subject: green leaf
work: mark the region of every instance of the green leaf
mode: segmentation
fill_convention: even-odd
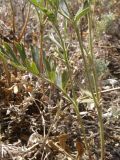
[[[80,9],[82,8],[79,9],[74,18],[74,21],[77,23],[80,19],[81,17],[86,15],[89,11],[89,7],[86,8],[82,10]]]
[[[20,64],[17,59],[16,56],[10,46],[6,43],[4,43],[4,46],[6,50],[7,54],[10,54],[10,58],[13,58],[11,59],[15,62],[13,63]]]
[[[1,59],[7,63],[8,60],[10,60],[10,64],[16,68],[20,69],[21,70],[25,70],[30,72],[36,75],[39,75],[39,71],[36,65],[33,61],[31,62],[28,60],[26,54],[25,55],[25,50],[23,45],[17,44],[16,46],[19,51],[20,55],[20,60],[21,58],[23,62],[24,60],[24,64],[19,64],[21,63],[16,62],[16,58],[14,54],[14,53],[9,45],[5,43],[4,45],[7,53],[8,53],[8,54],[3,53],[4,49],[1,45],[0,48],[0,59]],[[9,53],[11,56],[13,58],[9,58]]]
[[[0,59],[1,59],[7,62],[7,58],[6,60],[5,56],[1,50],[0,52]]]
[[[39,8],[48,18],[48,20],[52,22],[53,23],[56,21],[57,17],[54,11],[50,10],[49,10],[43,6],[43,4],[38,2],[35,0],[29,0],[34,6]]]
[[[0,46],[0,49],[1,53],[7,54],[4,49],[3,46]]]
[[[26,69],[30,72],[37,75],[39,74],[39,72],[34,62],[30,62],[27,58],[25,61],[26,61]]]
[[[23,45],[24,44],[16,44],[16,47],[20,55],[20,57],[23,63],[23,65],[27,65],[25,64],[25,60],[27,57],[25,51],[25,49]]]
[[[23,65],[17,64],[12,61],[10,61],[10,64],[16,68],[22,70],[22,71],[26,71],[26,69]]]
[[[37,7],[46,14],[48,11],[44,6],[43,4],[43,0],[42,0],[39,2],[36,0],[28,0],[36,7]]]
[[[62,78],[60,73],[58,73],[56,77],[56,83],[58,87],[62,88]]]
[[[61,12],[60,12],[62,16],[63,16],[68,20],[70,20],[69,16],[67,15],[65,11],[61,10]]]
[[[60,1],[60,2],[59,6],[61,14],[66,18],[69,20],[70,20],[69,13],[69,12],[64,1],[65,0]]]
[[[39,7],[40,4],[39,3],[37,0],[29,0],[31,3],[37,7]]]
[[[29,60],[27,59],[25,59],[25,63],[26,65],[25,66],[28,71],[31,72],[31,64]]]
[[[63,57],[64,55],[64,60],[67,61],[68,57],[68,53],[66,52],[64,52]]]
[[[26,70],[25,67],[19,64],[16,64],[14,61],[10,60],[10,64],[16,68],[22,70]],[[7,56],[0,51],[0,60],[1,58],[3,62],[4,61],[6,64],[8,61],[8,57],[5,57]]]
[[[54,14],[57,15],[59,7],[60,1],[61,0],[47,0],[50,5],[52,9],[53,11],[54,9]]]
[[[47,9],[47,12],[43,11],[47,16],[49,21],[52,21],[50,22],[55,23],[57,19],[57,17],[54,13],[53,11],[48,11]]]
[[[54,83],[56,79],[56,67],[54,63],[52,63],[51,59],[48,60],[45,56],[44,58],[44,62],[46,70],[47,75],[50,80]]]
[[[33,62],[32,61],[30,67],[31,65],[31,72],[36,75],[39,75],[39,71],[35,63]]]
[[[33,62],[34,62],[39,70],[40,70],[40,58],[39,49],[40,48],[31,46],[31,50]]]
[[[49,75],[50,80],[54,83],[56,79],[56,72],[54,70],[50,72]]]
[[[62,47],[60,43],[56,40],[52,32],[49,36],[49,37],[58,47],[62,49]]]
[[[0,54],[2,54],[2,57],[3,55],[6,59],[7,58],[11,59],[10,54],[5,51],[5,47],[4,49],[1,45],[0,48],[1,53]]]
[[[47,58],[44,57],[44,62],[47,73],[51,72],[51,67],[49,61],[48,62]]]
[[[48,0],[49,4],[54,7],[56,6],[57,8],[59,5],[59,0]]]

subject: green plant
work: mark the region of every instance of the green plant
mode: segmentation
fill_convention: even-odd
[[[16,26],[15,21],[15,12],[13,4],[13,1],[11,0],[9,0],[10,5],[11,9],[12,21],[11,19],[12,24],[11,33],[13,37],[13,40],[9,40],[1,34],[0,35],[0,36],[3,41],[7,41],[13,45],[14,54],[15,52],[16,54],[15,58],[16,56],[17,58],[17,52],[15,44],[16,42],[20,43],[24,35],[27,25],[29,18],[30,12],[30,8],[31,6],[29,5],[28,11],[26,15],[25,21],[22,27],[20,34],[16,37],[15,35],[16,31],[16,27],[14,26]],[[11,76],[9,72],[8,66],[2,58],[3,65],[3,69],[4,68],[8,83],[9,87],[11,83]],[[17,71],[15,68],[15,74],[17,77]]]
[[[96,37],[99,38],[100,38],[103,33],[106,32],[107,28],[114,19],[115,17],[115,15],[111,13],[110,13],[106,15],[104,15],[102,16],[100,21],[97,21],[96,26]]]
[[[69,60],[69,56],[68,47],[66,43],[60,30],[58,18],[58,15],[62,15],[64,18],[70,22],[74,29],[76,34],[83,60],[87,80],[90,92],[90,99],[92,98],[96,107],[98,114],[99,123],[100,129],[101,154],[101,160],[105,159],[104,158],[104,134],[102,116],[102,111],[101,100],[98,82],[96,66],[95,59],[93,51],[93,38],[92,19],[93,17],[91,9],[92,2],[91,1],[87,1],[86,5],[82,10],[81,7],[75,15],[72,14],[68,4],[65,0],[59,1],[61,0],[48,0],[46,5],[44,5],[36,0],[28,0],[36,7],[37,13],[42,12],[46,20],[46,17],[49,22],[51,22],[57,34],[57,38],[54,36],[51,37],[52,41],[56,44],[59,58],[66,68],[63,72],[59,73],[56,68],[56,64],[54,60],[45,56],[42,54],[44,62],[45,70],[45,72],[40,72],[39,67],[40,66],[42,62],[40,60],[40,63],[35,60],[37,60],[38,52],[34,47],[31,47],[32,55],[32,60],[28,60],[24,47],[22,44],[15,44],[16,48],[19,53],[19,54],[21,61],[19,62],[12,48],[6,42],[2,47],[1,45],[0,58],[3,60],[7,62],[7,59],[9,59],[12,65],[23,70],[27,70],[27,71],[32,73],[38,77],[42,78],[43,80],[48,82],[59,89],[63,94],[67,100],[71,102],[77,115],[78,121],[83,133],[85,146],[90,160],[91,158],[92,160],[89,147],[86,136],[85,129],[79,110],[77,98],[78,98],[74,88],[73,79],[73,72],[70,65]],[[81,19],[82,16],[87,16],[88,20],[89,36],[89,46],[87,49],[83,44],[83,42],[80,35],[79,27],[79,23]],[[70,83],[72,91],[72,97],[68,95],[67,88],[67,84]],[[65,7],[66,5],[65,9],[61,7],[64,3]],[[91,68],[91,70],[88,69]]]

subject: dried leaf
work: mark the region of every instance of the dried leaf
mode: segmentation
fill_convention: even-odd
[[[58,137],[59,141],[59,143],[62,149],[63,149],[67,152],[70,153],[70,149],[68,145],[67,146],[66,142],[68,139],[68,135],[67,134],[63,134]]]
[[[29,85],[28,85],[26,89],[26,91],[31,93],[33,90],[33,86]]]
[[[80,160],[82,158],[84,151],[84,145],[80,139],[78,138],[77,137],[76,144],[76,148],[78,152],[77,160],[78,158]]]

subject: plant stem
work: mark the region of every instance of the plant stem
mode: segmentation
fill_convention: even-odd
[[[77,117],[79,121],[79,123],[81,127],[84,137],[85,145],[88,152],[89,152],[88,149],[87,140],[84,126],[82,120],[82,119],[79,112],[78,105],[76,101],[76,97],[73,84],[72,81],[72,75],[70,67],[68,58],[66,49],[65,44],[63,40],[60,32],[58,27],[56,27],[58,34],[60,38],[63,49],[65,53],[65,58],[66,56],[65,60],[68,71],[70,78],[70,80],[72,88],[73,95],[73,99],[70,98],[65,91],[62,91],[67,98],[71,101],[74,107],[74,109],[76,113]]]
[[[90,61],[91,59],[90,65],[92,65],[93,79],[93,86],[95,87],[96,97],[98,101],[100,100],[100,96],[98,86],[98,80],[96,70],[95,66],[96,67],[95,63],[94,59],[95,60],[93,52],[93,45],[92,30],[92,19],[91,15],[92,17],[91,13],[91,11],[88,15],[88,22],[89,36],[89,40],[90,54],[90,58],[91,56]]]
[[[57,31],[58,35],[60,39],[64,54],[65,65],[66,65],[68,71],[71,84],[72,92],[74,101],[76,104],[76,96],[73,84],[72,81],[73,83],[72,74],[71,68],[69,64],[68,53],[67,48],[65,44],[59,29],[58,25],[55,26],[55,27]]]
[[[92,37],[92,23],[91,14],[89,14],[88,17],[89,34],[89,39],[90,53],[90,57],[88,57],[90,61],[89,60],[89,64],[87,64],[86,58],[85,56],[84,49],[81,38],[79,32],[79,30],[77,25],[73,20],[73,25],[76,32],[79,44],[79,45],[82,55],[84,63],[85,69],[86,74],[88,82],[92,96],[97,109],[99,122],[100,129],[100,133],[101,149],[101,160],[105,159],[104,158],[104,132],[103,128],[102,113],[102,109],[100,105],[100,96],[98,88],[98,82],[96,70],[94,62],[93,45],[92,47],[93,42]],[[90,76],[88,69],[89,66],[87,65],[92,65],[93,80],[91,83]],[[96,95],[94,94],[94,90],[93,85],[95,88]],[[67,6],[67,3],[66,4]],[[67,7],[68,9],[68,6]]]
[[[40,25],[40,69],[42,74],[43,72],[43,37],[44,31],[44,27],[41,23]]]
[[[10,0],[10,5],[12,13],[12,20],[13,30],[14,35],[15,33],[15,13],[13,5],[12,0]]]
[[[100,104],[100,93],[98,87],[98,81],[97,74],[94,61],[93,46],[91,45],[93,45],[92,30],[92,14],[90,10],[90,13],[88,15],[88,20],[89,36],[89,40],[90,52],[92,63],[91,65],[93,65],[92,69],[94,70],[92,70],[93,74],[93,84],[95,88],[97,102],[96,106],[98,114],[98,118],[100,130],[100,135],[101,151],[101,160],[104,160],[105,149],[104,138],[104,130],[102,116],[102,106]]]
[[[100,135],[101,149],[101,160],[104,160],[105,154],[105,148],[104,135],[104,129],[102,117],[102,107],[100,106],[98,107],[97,108],[98,116],[100,131]]]
[[[45,20],[45,18],[43,14],[41,12],[40,14],[37,8],[36,9],[36,13],[37,11],[39,21],[40,29],[40,40],[39,38],[40,44],[40,55],[39,59],[40,67],[40,71],[42,74],[44,69],[43,62],[43,52],[44,38],[43,40],[44,34]],[[46,3],[45,4],[46,6]]]
[[[83,124],[81,116],[79,112],[78,105],[76,101],[76,98],[73,84],[72,83],[72,77],[70,76],[70,80],[72,85],[73,96],[73,100],[71,101],[74,107],[74,109],[76,113],[79,123],[81,127],[81,129],[83,133],[85,145],[87,152],[89,156],[89,159],[91,159],[91,155],[89,149],[89,147],[87,141],[85,130],[85,128]],[[87,74],[88,72],[86,61],[84,52],[82,43],[80,38],[79,31],[76,25],[74,25],[74,27],[76,31],[79,41],[79,45],[82,53],[85,66],[86,70]],[[72,75],[71,74],[71,72],[69,64],[68,59],[64,59],[66,60],[66,64],[68,69],[69,75]],[[63,42],[62,37],[59,30],[58,29],[58,33],[62,43],[63,47],[63,49],[65,48],[64,41]],[[65,0],[64,1],[69,12],[69,14],[71,14],[67,3]],[[90,83],[89,75],[88,77],[87,75],[88,79],[89,83]],[[94,97],[95,100],[94,92],[92,92]],[[72,20],[72,15],[71,18]],[[92,86],[91,89],[92,91]],[[73,24],[75,24],[74,22]],[[66,50],[65,51],[66,53]]]
[[[3,63],[3,66],[5,71],[6,77],[7,75],[8,86],[10,86],[11,81],[11,77],[10,73],[8,69],[8,67],[5,61],[3,60],[2,59]]]
[[[94,92],[92,84],[90,79],[90,75],[88,69],[88,64],[87,64],[85,55],[84,50],[82,43],[81,36],[80,38],[79,30],[76,24],[74,23],[73,23],[75,31],[76,31],[77,36],[79,44],[80,49],[81,51],[84,63],[85,71],[88,82],[90,89],[91,93],[95,103],[97,104],[96,97],[94,94]]]
[[[29,18],[30,14],[31,5],[30,4],[28,10],[25,21],[22,28],[20,33],[17,39],[17,42],[20,42],[25,32]]]

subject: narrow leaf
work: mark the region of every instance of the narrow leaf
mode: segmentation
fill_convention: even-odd
[[[20,57],[24,65],[25,65],[25,59],[27,58],[23,44],[16,44],[16,47],[20,55]]]
[[[49,61],[45,58],[44,57],[44,62],[46,69],[47,72],[51,72],[51,67]]]
[[[56,72],[54,70],[50,72],[49,75],[50,80],[54,83],[56,79]]]
[[[89,7],[86,8],[82,10],[80,9],[82,8],[79,9],[74,18],[74,21],[77,23],[80,19],[81,17],[86,15],[89,11]]]
[[[58,87],[62,88],[62,78],[60,73],[58,73],[56,77],[56,83]]]
[[[57,41],[52,33],[49,35],[49,37],[58,47],[62,49],[62,48],[61,44]]]
[[[31,64],[31,72],[36,75],[39,75],[39,71],[35,63],[33,61]]]
[[[17,59],[16,56],[10,46],[6,43],[4,43],[4,46],[8,55],[9,53],[11,57],[14,62],[14,63],[19,64],[20,64]]]
[[[40,69],[40,60],[39,62],[40,56],[38,47],[35,47],[31,46],[31,50],[33,62],[35,63],[38,69]]]

